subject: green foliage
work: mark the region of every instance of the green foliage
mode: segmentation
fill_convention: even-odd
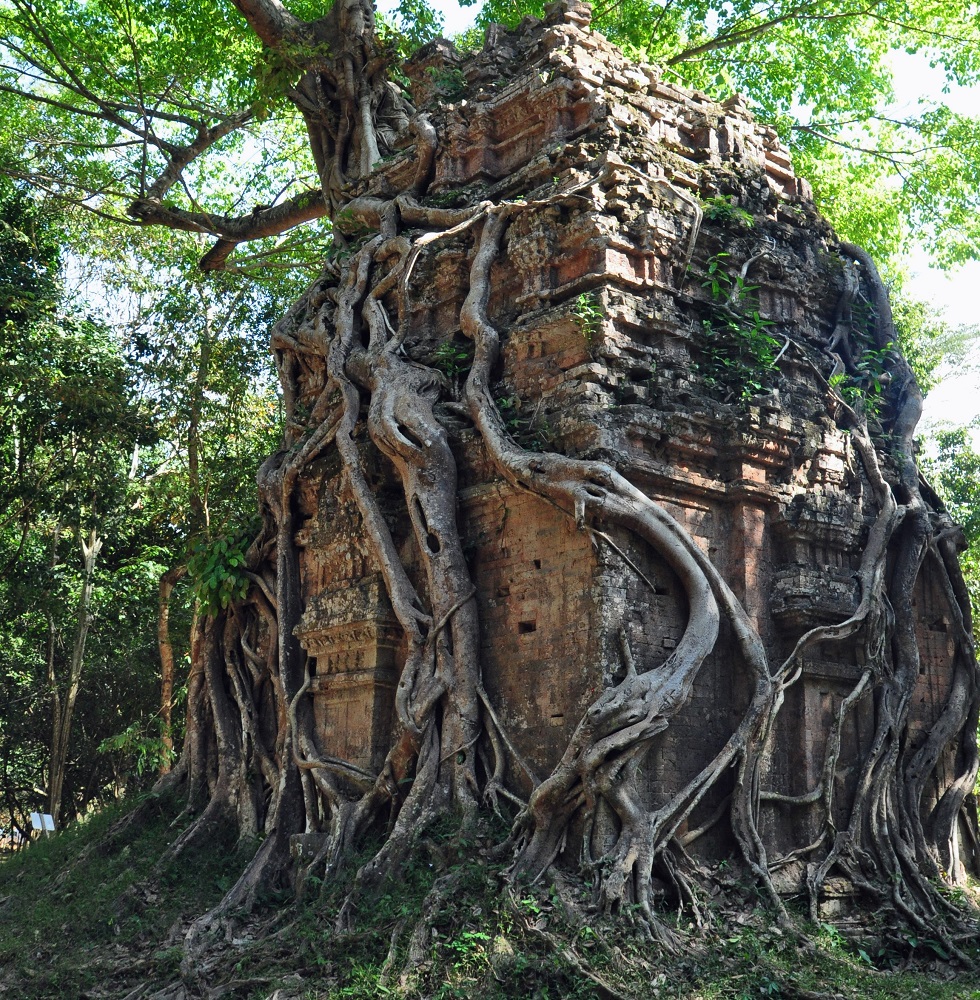
[[[424,0],[400,0],[394,10],[394,20],[391,24],[383,16],[378,15],[380,34],[398,56],[404,58],[412,54],[417,48],[431,40],[442,35],[444,27],[442,14]]]
[[[460,34],[453,37],[453,43],[457,50],[462,53],[467,53],[479,51],[483,46],[485,35],[485,30],[475,25]]]
[[[466,80],[461,70],[456,67],[434,67],[429,67],[427,71],[433,86],[440,97],[449,102],[453,102],[462,97],[466,88]]]
[[[168,747],[161,732],[150,732],[141,721],[134,721],[119,733],[104,740],[98,745],[98,753],[118,753],[135,769],[138,776],[148,773],[156,773],[162,765],[172,763],[175,757],[174,751]]]
[[[612,994],[633,1000],[748,1000],[815,992],[861,1000],[914,996],[930,1000],[951,1000],[974,995],[980,984],[974,972],[956,975],[947,965],[927,971],[941,957],[935,942],[922,935],[880,933],[856,940],[829,920],[807,928],[806,963],[799,962],[801,939],[751,900],[733,913],[709,902],[697,929],[688,915],[663,916],[685,943],[678,955],[650,945],[650,938],[628,921],[595,913],[588,889],[565,877],[560,883],[507,890],[502,861],[490,850],[507,828],[486,817],[468,840],[460,839],[458,822],[442,821],[421,832],[398,880],[384,883],[350,912],[351,929],[340,935],[335,928],[337,910],[350,889],[355,871],[373,855],[379,843],[364,844],[350,866],[323,879],[308,879],[302,900],[271,893],[261,900],[252,926],[272,929],[264,934],[250,930],[211,957],[210,982],[257,984],[256,1000],[274,995],[278,986],[312,1000],[373,1000],[377,997],[503,1000],[588,1000]],[[181,803],[149,797],[140,804],[144,819],[105,839],[122,813],[109,809],[0,863],[0,959],[7,988],[30,1000],[53,1000],[111,988],[114,995],[156,991],[177,981],[184,948],[173,927],[210,909],[247,863],[255,844],[237,844],[230,828],[169,864],[160,864],[161,853],[180,834],[186,816],[173,821]],[[416,926],[422,931],[423,960],[399,978]]]
[[[605,316],[602,301],[599,293],[595,291],[579,294],[572,309],[573,316],[578,320],[590,352],[594,349],[594,340],[601,331]]]
[[[739,279],[731,275],[727,270],[730,254],[723,252],[711,256],[706,263],[705,278],[701,286],[709,289],[711,296],[716,302],[720,302],[729,295]]]
[[[830,220],[841,237],[863,247],[883,266],[894,271],[910,233],[899,188],[877,158],[849,151],[830,143],[804,143],[795,154],[795,170],[812,184],[817,208]]]
[[[14,185],[8,178],[0,177],[0,245],[3,249],[0,259],[0,328],[6,328],[10,323],[19,328],[50,312],[59,295],[58,267],[62,256],[62,230],[55,215],[21,186]]]
[[[709,389],[719,393],[725,402],[733,398],[746,401],[769,388],[777,371],[779,341],[768,332],[773,323],[762,316],[752,302],[752,294],[757,286],[746,285],[740,274],[733,275],[727,270],[729,254],[720,253],[708,259],[702,286],[708,290],[712,303],[709,317],[702,321],[703,341],[699,344],[700,356],[695,366],[702,384]]]
[[[940,100],[897,115],[888,105],[894,73],[917,68],[944,75],[949,85],[968,85],[980,78],[980,25],[953,6],[928,0],[880,0],[871,7],[842,10],[834,0],[779,0],[763,6],[747,0],[684,0],[651,6],[646,0],[596,5],[594,26],[635,56],[663,66],[666,74],[722,98],[740,90],[761,120],[774,125],[793,148],[797,170],[814,182],[819,204],[842,235],[865,246],[881,261],[894,260],[914,232],[948,265],[976,255],[980,239],[980,124]],[[41,14],[22,0],[10,0],[0,11],[0,39],[12,55],[0,78],[0,115],[7,170],[29,176],[44,189],[123,220],[127,203],[141,196],[163,167],[172,144],[189,143],[204,129],[237,114],[242,124],[193,160],[166,198],[176,208],[234,215],[318,183],[301,122],[285,96],[318,51],[284,44],[275,52],[262,47],[230,4],[221,4],[202,19],[158,0],[123,5],[115,0],[52,0]],[[442,17],[427,0],[401,0],[390,21],[380,20],[378,32],[385,56],[396,63],[442,30]],[[327,227],[313,223],[314,238],[265,238],[238,266],[251,275],[280,266],[314,267],[325,251]],[[480,13],[479,26],[544,15],[542,0],[488,0]],[[728,199],[718,197],[705,204],[707,217],[738,227],[751,221]],[[463,93],[459,69],[435,71],[442,96],[453,101]],[[288,8],[301,19],[321,17],[325,8],[312,0],[292,0]]]
[[[966,359],[976,342],[980,328],[965,326],[951,326],[943,318],[942,310],[931,303],[911,300],[902,294],[900,287],[891,294],[891,306],[900,349],[912,368],[921,391],[926,394],[939,382],[943,369],[949,370],[959,365]]]
[[[923,466],[933,486],[940,494],[954,520],[963,526],[967,541],[970,546],[980,546],[980,453],[975,442],[976,426],[971,427],[939,429],[934,434],[935,455],[924,457]]]
[[[172,149],[195,141],[202,132],[232,117],[240,123],[185,169],[182,181],[166,193],[168,206],[230,215],[247,214],[250,208],[318,184],[301,123],[287,108],[284,91],[296,78],[298,58],[269,56],[231,4],[211,5],[205,18],[161,0],[122,3],[115,0],[53,0],[41,10],[21,0],[11,0],[0,7],[0,41],[8,55],[0,72],[0,168],[30,179],[46,192],[96,211],[102,219],[128,220],[126,207],[144,194],[164,169]],[[319,240],[295,241],[273,237],[251,245],[267,266],[276,266],[275,253],[282,252],[297,264],[320,256]]]
[[[255,522],[255,467],[281,440],[282,412],[265,332],[305,283],[276,266],[290,247],[258,243],[262,273],[249,277],[194,273],[205,245],[197,235],[108,228],[93,217],[56,212],[57,203],[18,183],[0,177],[0,705],[0,824],[25,826],[28,812],[43,805],[50,732],[47,656],[50,642],[57,674],[62,677],[77,625],[75,610],[80,584],[77,535],[96,525],[105,544],[97,566],[82,686],[75,712],[65,789],[66,814],[141,788],[153,769],[153,725],[159,696],[155,614],[158,577],[185,559],[188,537],[207,536],[210,524],[236,535]],[[53,185],[69,175],[79,191],[91,182],[101,189],[98,205],[108,215],[120,206],[110,174],[118,167],[130,180],[141,168],[154,168],[152,149],[146,165],[126,145],[106,156],[104,127],[90,121],[85,146],[77,119],[65,110],[17,101],[7,92],[0,102],[11,114],[0,133],[0,161],[20,173],[37,166]],[[187,30],[197,20],[158,6],[127,15],[121,6],[54,5],[47,39],[75,52],[109,45],[102,57],[79,61],[90,84],[118,88],[132,71],[130,34],[152,45],[159,35],[139,32],[138,18],[176,19]],[[192,182],[218,199],[212,205],[235,208],[230,159],[195,165]],[[187,580],[174,590],[170,624],[178,665],[186,652],[194,593]],[[32,51],[41,52],[43,27],[25,7],[0,11],[0,30],[31,35]],[[221,560],[203,575],[206,598],[218,605],[241,586]],[[250,156],[274,177],[274,150],[257,132]],[[258,47],[246,40],[244,49],[222,48],[229,67],[247,49],[240,73],[248,79]],[[73,16],[91,13],[86,33],[58,22],[62,8]],[[173,75],[159,83],[170,94],[156,105],[165,111],[180,85]],[[66,258],[85,295],[68,290],[62,263]],[[26,137],[31,128],[60,138],[34,147]],[[264,178],[244,192],[259,201],[269,193]],[[154,62],[160,51],[146,61],[143,86],[152,87]],[[182,138],[180,125],[159,125],[170,141]],[[315,238],[300,253],[319,258]],[[224,13],[213,23],[219,44]],[[293,126],[276,126],[287,143]],[[287,162],[291,176],[296,167],[294,147]],[[233,142],[221,148],[231,158]]]
[[[838,0],[776,0],[762,5],[748,0],[687,0],[652,5],[646,0],[596,4],[593,25],[635,57],[665,68],[666,74],[722,100],[735,92],[745,95],[758,118],[775,126],[792,148],[798,172],[813,182],[820,207],[844,237],[867,247],[879,261],[895,258],[912,232],[947,263],[977,256],[980,240],[980,118],[955,112],[948,103],[923,101],[918,108],[897,112],[889,106],[895,72],[935,74],[951,85],[973,85],[980,77],[980,22],[964,16],[959,6],[926,0],[884,0],[843,10]],[[481,27],[496,22],[514,25],[525,15],[543,16],[542,1],[487,0],[478,16]]]
[[[980,641],[980,449],[977,442],[978,425],[968,427],[940,429],[934,432],[930,446],[920,460],[923,472],[946,506],[951,518],[963,528],[966,547],[959,557],[974,611],[974,632]]]
[[[733,197],[717,195],[706,199],[702,205],[704,217],[709,220],[719,222],[726,225],[739,228],[751,228],[754,224],[754,218],[751,213],[737,205]]]
[[[888,344],[882,350],[865,346],[860,355],[854,362],[852,371],[838,373],[830,377],[829,384],[845,401],[852,405],[860,405],[869,416],[877,416],[883,402],[883,394],[890,366],[890,357],[894,351],[894,345]]]
[[[2,181],[0,190],[0,389],[0,758],[0,824],[26,824],[27,813],[43,804],[50,732],[47,649],[52,640],[56,670],[62,675],[77,625],[75,610],[80,583],[77,535],[95,524],[106,542],[97,567],[83,679],[73,727],[65,794],[67,814],[140,788],[154,771],[154,716],[159,698],[155,611],[158,580],[163,571],[184,561],[189,536],[207,537],[209,523],[239,542],[255,520],[255,467],[280,442],[282,417],[265,332],[302,283],[274,270],[248,283],[234,275],[179,277],[199,259],[200,241],[191,237],[148,238],[148,233],[101,233],[87,245],[103,259],[75,260],[74,268],[89,268],[88,290],[108,304],[104,317],[81,297],[68,295],[60,268],[61,248],[79,238],[76,219],[59,215],[29,191]],[[231,552],[211,564],[200,554],[205,600],[217,606],[242,587]],[[173,592],[170,627],[179,666],[187,648],[194,593],[187,580]]]
[[[515,432],[519,429],[519,415],[522,403],[519,396],[513,395],[497,397],[495,402],[503,420],[505,425],[510,431]]]
[[[188,549],[187,568],[196,595],[206,613],[214,615],[234,601],[243,599],[247,593],[249,582],[246,573],[245,553],[251,540],[245,531],[211,538],[200,536],[191,541]]]
[[[473,359],[473,346],[471,342],[460,343],[449,339],[439,344],[432,355],[430,365],[452,379],[456,379],[470,369]]]
[[[534,409],[528,408],[517,394],[495,397],[495,402],[506,430],[517,443],[531,450],[545,450],[550,446],[553,439],[553,433],[549,423],[538,414],[536,406]]]
[[[49,760],[49,661],[61,685],[79,626],[77,605],[82,579],[78,538],[95,527],[105,543],[96,567],[81,691],[75,709],[65,791],[66,815],[139,782],[116,770],[117,757],[95,755],[98,744],[152,709],[154,697],[153,599],[160,548],[145,531],[140,456],[156,447],[157,432],[117,333],[66,293],[59,265],[70,222],[27,191],[5,182],[0,187],[0,297],[0,794],[0,824],[24,828],[28,813],[42,805]]]
[[[276,103],[282,99],[283,94],[296,86],[304,73],[319,60],[330,57],[331,47],[327,41],[313,46],[293,42],[285,42],[275,50],[264,53],[264,58],[256,64],[255,75],[258,97],[255,107],[259,120],[269,117]]]
[[[941,73],[950,85],[970,85],[980,77],[980,23],[963,16],[958,6],[927,0],[880,0],[872,6],[842,10],[836,0],[778,0],[762,6],[747,0],[690,0],[652,5],[646,0],[596,5],[594,25],[634,56],[664,67],[667,74],[719,98],[743,92],[761,120],[773,124],[793,147],[798,168],[815,182],[820,203],[843,235],[867,246],[881,260],[895,255],[913,231],[948,264],[975,256],[980,242],[980,126],[976,117],[955,111],[950,102],[936,101],[897,115],[888,106],[895,70]],[[106,214],[122,218],[126,201],[140,196],[165,163],[168,143],[189,143],[201,128],[238,114],[243,122],[185,170],[186,187],[174,187],[168,195],[176,206],[223,213],[272,200],[284,190],[318,186],[298,117],[287,111],[286,94],[316,51],[263,48],[230,4],[219,4],[202,19],[161,0],[124,4],[111,0],[52,0],[41,15],[32,4],[11,0],[0,11],[0,38],[11,55],[0,75],[0,104],[10,171],[28,172],[41,184]],[[442,31],[442,15],[427,0],[400,0],[391,20],[379,19],[379,36],[387,56],[397,62]],[[480,28],[495,22],[515,25],[526,15],[543,16],[542,0],[487,0],[479,16]],[[322,16],[325,7],[310,0],[293,0],[288,9],[302,19]],[[439,81],[449,100],[459,97],[459,79]],[[302,242],[290,249],[302,256]]]
[[[267,329],[284,310],[302,282],[282,279],[280,271],[258,283],[235,276],[219,276],[207,282],[198,277],[159,284],[128,268],[117,275],[120,295],[132,283],[143,293],[143,308],[129,335],[128,355],[154,402],[154,419],[166,444],[159,451],[146,505],[155,526],[167,540],[177,563],[189,536],[207,533],[207,524],[241,529],[252,524],[256,513],[255,470],[264,457],[280,445],[283,416],[267,342]]]

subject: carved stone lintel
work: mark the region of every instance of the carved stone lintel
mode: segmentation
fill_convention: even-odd
[[[327,701],[346,701],[353,697],[358,697],[379,688],[394,690],[397,680],[397,672],[391,668],[356,670],[335,674],[319,674],[312,680],[311,689],[315,695],[323,698]]]

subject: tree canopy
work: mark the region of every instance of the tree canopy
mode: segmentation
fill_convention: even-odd
[[[181,787],[196,821],[167,849],[170,860],[227,826],[264,841],[224,900],[187,938],[191,958],[217,921],[295,874],[294,836],[313,829],[320,839],[305,874],[335,872],[373,832],[386,838],[350,892],[354,902],[400,871],[423,830],[448,819],[466,844],[488,811],[512,807],[510,879],[541,877],[563,853],[576,818],[603,809],[610,822],[592,865],[596,906],[638,915],[668,945],[675,935],[657,914],[662,883],[682,902],[700,875],[676,835],[690,819],[695,840],[717,820],[693,821],[716,792],[742,863],[787,925],[763,840],[763,802],[816,807],[822,832],[793,855],[820,858],[803,873],[814,918],[827,875],[838,868],[867,888],[896,921],[918,927],[946,911],[937,883],[958,878],[957,824],[976,773],[976,665],[953,541],[936,498],[920,483],[912,439],[922,400],[899,340],[885,285],[867,249],[827,238],[818,272],[823,340],[785,320],[783,346],[765,331],[778,324],[747,304],[747,269],[766,254],[749,255],[718,296],[725,227],[665,179],[637,172],[646,196],[669,190],[698,217],[678,287],[663,286],[691,323],[691,373],[712,357],[719,333],[755,341],[753,361],[777,378],[782,357],[816,400],[811,425],[848,441],[867,531],[848,553],[855,606],[774,647],[691,529],[629,478],[633,458],[510,433],[499,365],[505,313],[494,315],[490,297],[519,215],[577,197],[595,208],[602,179],[492,203],[472,184],[452,208],[427,198],[440,139],[432,120],[409,103],[398,63],[438,29],[438,13],[420,0],[405,0],[394,26],[375,21],[370,0],[338,0],[330,10],[309,0],[235,0],[199,10],[125,0],[0,0],[0,138],[13,218],[57,205],[55,236],[43,228],[6,278],[13,429],[1,440],[11,469],[31,462],[20,491],[14,476],[5,557],[46,572],[47,590],[2,591],[32,622],[31,660],[6,665],[6,681],[45,688],[52,707],[51,804],[56,811],[67,766],[67,739],[90,628],[115,611],[98,577],[104,565],[131,569],[134,582],[159,577],[160,657],[166,662],[168,598],[185,574],[194,579],[193,617],[185,754],[164,787]],[[914,230],[947,263],[976,255],[977,123],[937,106],[900,121],[888,116],[893,52],[913,53],[941,67],[951,83],[971,83],[980,65],[977,19],[935,3],[705,0],[619,1],[597,8],[594,27],[673,78],[723,97],[736,88],[790,142],[840,232],[889,258]],[[516,752],[482,678],[477,575],[457,515],[459,420],[481,449],[490,476],[540,498],[649,582],[608,531],[642,545],[672,571],[681,597],[676,641],[637,666],[625,624],[600,656],[605,673],[548,775],[539,781]],[[321,732],[310,697],[317,655],[301,642],[311,569],[303,527],[327,482],[341,482],[355,533],[381,579],[401,636],[391,741],[370,768],[339,756]],[[689,703],[699,669],[715,652],[723,625],[753,687],[719,750],[654,809],[640,785],[643,757]],[[819,783],[797,794],[766,790],[784,692],[803,675],[805,651],[855,639],[862,667],[829,725]],[[450,379],[406,301],[415,263],[429,243],[454,237],[468,248],[468,284],[446,308],[472,349]],[[921,744],[909,711],[920,668],[914,592],[927,556],[945,595],[953,643],[948,694]],[[844,826],[833,810],[844,714],[873,689],[873,729]],[[54,280],[58,245],[70,237],[123,318],[78,317]],[[698,404],[720,429],[736,425],[735,409],[773,387],[758,380],[716,397],[705,378]],[[772,246],[821,223],[802,206],[786,229],[760,196],[748,224]],[[257,347],[274,316],[273,346],[284,392],[282,422]],[[573,1],[553,10],[551,24],[582,40],[588,15]],[[490,0],[480,20],[513,23],[542,9]],[[248,471],[269,450],[259,469],[260,525],[249,526]],[[941,945],[959,955],[960,912],[950,905]],[[952,746],[951,777],[928,802],[925,786]],[[47,466],[72,457],[41,517]],[[116,650],[146,664],[145,628]],[[510,37],[529,47],[546,29],[532,22]],[[527,796],[504,779],[511,765],[527,773]],[[574,327],[574,303],[552,302]],[[312,268],[317,279],[286,309]],[[163,737],[173,696],[163,694]],[[102,745],[126,747],[125,730]],[[606,47],[605,68],[624,64]],[[787,251],[787,270],[807,270]]]
[[[57,0],[42,7],[27,0],[4,0],[0,13],[3,61],[0,73],[6,171],[74,204],[130,225],[158,224],[218,239],[204,258],[206,268],[311,260],[316,241],[288,235],[295,226],[322,218],[327,212],[302,118],[301,70],[318,58],[317,22],[324,8],[307,0],[284,7],[274,0],[236,3],[251,21],[252,29],[230,3],[211,1],[203,10],[181,11],[168,4],[114,0]],[[677,79],[722,97],[735,90],[745,93],[761,119],[774,124],[797,153],[799,171],[814,180],[821,206],[845,236],[866,245],[880,258],[891,256],[914,233],[945,265],[977,257],[980,178],[980,124],[939,102],[926,102],[899,120],[889,111],[896,53],[912,53],[943,72],[950,86],[973,85],[980,71],[980,18],[975,7],[930,0],[841,3],[837,0],[623,0],[596,6],[594,26],[636,56],[660,64]],[[384,31],[387,57],[393,62],[439,29],[439,12],[421,0],[404,0],[392,27]],[[543,13],[540,2],[489,0],[479,15],[479,26]],[[227,257],[238,242],[252,244],[230,265]]]

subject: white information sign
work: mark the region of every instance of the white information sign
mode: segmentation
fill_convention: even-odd
[[[46,835],[55,830],[54,820],[52,815],[35,812],[31,812],[30,817],[33,830],[42,830]]]

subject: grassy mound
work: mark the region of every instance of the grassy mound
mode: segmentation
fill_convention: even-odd
[[[181,830],[170,803],[159,801],[141,810],[141,822],[125,825],[122,811],[105,813],[0,862],[0,994],[31,1000],[74,998],[231,997],[253,1000],[366,1000],[378,997],[431,998],[441,1000],[639,998],[868,998],[916,997],[951,1000],[980,996],[980,975],[952,968],[933,941],[909,939],[904,948],[875,946],[873,933],[855,945],[831,925],[805,926],[802,936],[780,930],[748,886],[704,907],[700,926],[687,916],[676,922],[673,951],[652,940],[623,913],[611,921],[589,912],[587,895],[572,881],[511,891],[502,880],[504,865],[492,849],[498,830],[462,844],[448,832],[430,831],[400,879],[362,896],[343,932],[335,919],[350,880],[307,881],[301,898],[267,898],[256,912],[235,920],[193,983],[180,987],[183,934],[191,921],[219,901],[257,846],[215,841],[204,850],[168,865],[158,861]]]
[[[171,803],[160,800],[141,824],[128,826],[120,836],[107,836],[126,817],[123,809],[108,810],[47,839],[41,839],[0,862],[0,991],[26,999],[125,996],[137,983],[175,978],[180,959],[180,925],[218,902],[240,872],[256,845],[214,842],[206,850],[166,867],[157,861],[180,832]]]

